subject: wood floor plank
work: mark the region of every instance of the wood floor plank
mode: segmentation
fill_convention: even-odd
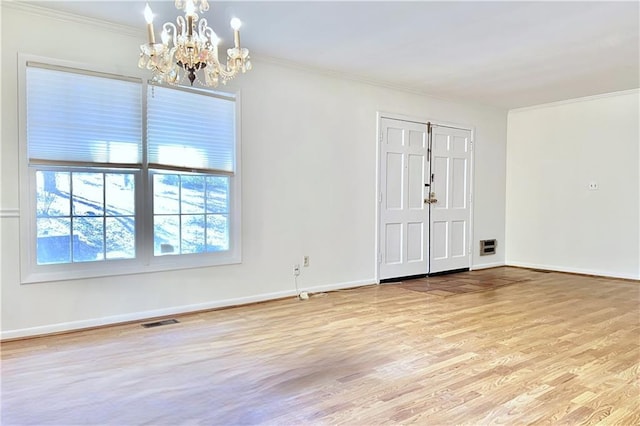
[[[418,424],[431,425],[533,424],[538,425],[577,424],[640,425],[640,282],[504,268],[445,275],[434,282],[450,290],[444,298],[435,291],[413,291],[410,283],[369,286],[317,295],[306,301],[288,299],[175,317],[181,322],[151,329],[131,324],[53,336],[2,343],[2,425],[91,424],[109,425],[166,424],[259,425],[325,424],[358,425]],[[457,293],[468,287],[473,293]]]

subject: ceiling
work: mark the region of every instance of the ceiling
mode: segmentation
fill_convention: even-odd
[[[508,109],[640,87],[640,2],[427,2],[365,1],[337,2],[282,2],[260,1],[218,2],[210,0],[211,9],[203,15],[223,40],[231,38],[228,20],[235,15],[243,21],[242,40],[255,59],[274,58],[307,67],[338,72],[351,77],[393,86],[446,99],[465,101]],[[25,2],[139,28],[144,38],[144,1],[31,1]],[[149,0],[155,15],[156,33],[161,23],[174,20],[178,13],[171,1]]]

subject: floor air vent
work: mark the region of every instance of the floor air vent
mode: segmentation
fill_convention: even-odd
[[[145,328],[150,328],[155,327],[172,324],[179,323],[179,321],[175,319],[169,319],[165,320],[143,324],[141,325]]]
[[[492,240],[480,240],[480,256],[491,255],[495,254],[496,252],[497,241],[494,239],[490,239]]]

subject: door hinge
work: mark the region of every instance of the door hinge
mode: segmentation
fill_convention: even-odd
[[[382,201],[382,196],[383,196],[382,192],[379,193],[378,202],[381,203]]]
[[[379,264],[382,263],[382,253],[380,252],[378,252],[378,262]]]
[[[379,135],[379,143],[382,143],[383,139],[383,132],[381,131]]]

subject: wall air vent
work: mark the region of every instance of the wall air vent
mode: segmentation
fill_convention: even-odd
[[[492,240],[480,240],[480,256],[491,255],[495,254],[496,252],[497,241],[494,239],[490,239]]]

